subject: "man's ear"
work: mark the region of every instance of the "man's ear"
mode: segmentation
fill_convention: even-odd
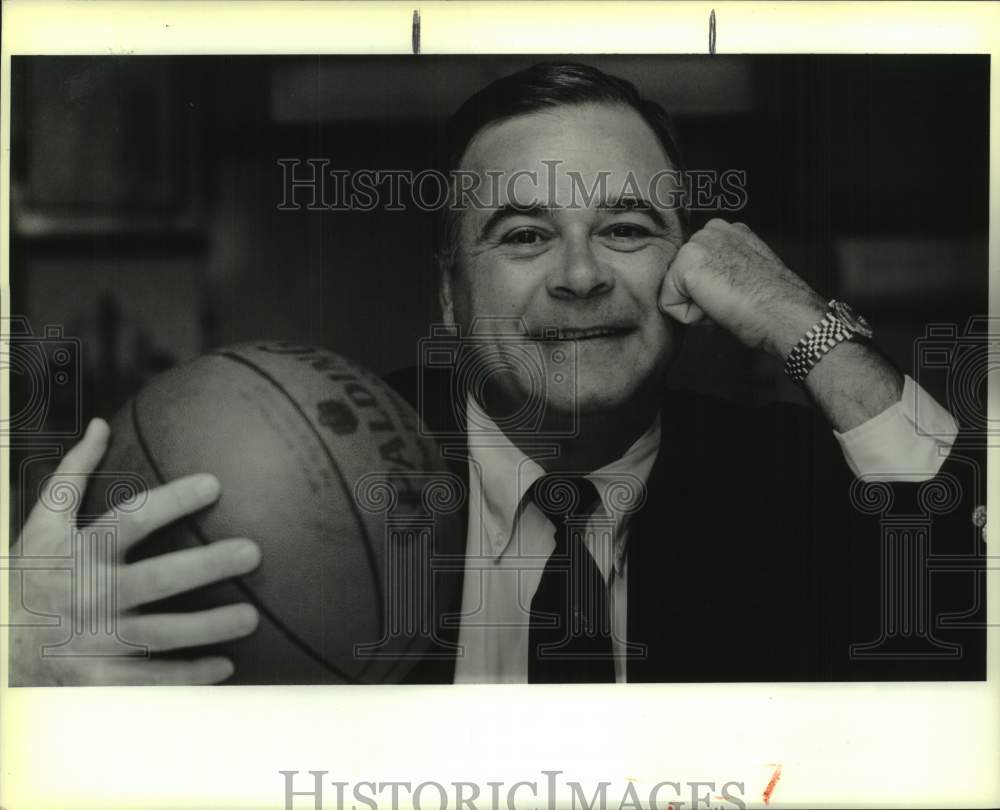
[[[452,291],[452,272],[451,268],[444,268],[440,271],[438,296],[441,313],[445,325],[451,326],[455,325],[453,296]]]

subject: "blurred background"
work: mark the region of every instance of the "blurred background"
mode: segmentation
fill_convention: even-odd
[[[91,415],[110,416],[152,375],[214,346],[247,339],[276,338],[323,345],[384,372],[417,362],[417,342],[437,318],[430,215],[416,210],[355,212],[278,211],[286,189],[279,159],[327,159],[331,169],[426,169],[442,122],[465,98],[489,81],[541,60],[539,56],[411,57],[17,57],[12,58],[11,309],[50,351],[62,339],[79,357],[68,374],[52,380],[34,419],[39,431],[67,443]],[[821,294],[845,298],[872,321],[881,348],[945,402],[948,354],[916,371],[914,357],[930,324],[954,324],[960,337],[970,316],[987,314],[988,56],[785,56],[639,56],[571,57],[628,79],[674,114],[690,168],[746,171],[747,207],[725,218],[744,221]],[[801,398],[774,360],[747,352],[721,331],[693,330],[670,383],[748,401]],[[30,376],[11,369],[13,413],[34,395]],[[933,340],[956,341],[946,325]],[[696,228],[715,214],[695,215]]]

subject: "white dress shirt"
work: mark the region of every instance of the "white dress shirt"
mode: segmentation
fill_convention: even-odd
[[[468,404],[468,423],[480,428],[469,433],[469,515],[458,656],[455,674],[456,683],[527,683],[530,607],[544,567],[555,546],[553,525],[524,493],[545,472],[537,459],[544,459],[545,449],[521,451],[498,429],[472,397]],[[854,475],[914,481],[926,480],[937,473],[957,435],[955,419],[907,375],[900,401],[873,418],[845,433],[833,432]],[[661,426],[659,416],[619,459],[587,475],[598,491],[601,501],[590,518],[584,540],[608,586],[608,603],[614,635],[616,681],[626,681],[627,577],[625,550],[629,518],[636,508],[659,451]]]

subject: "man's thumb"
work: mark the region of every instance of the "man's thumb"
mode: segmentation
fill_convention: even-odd
[[[662,313],[684,324],[694,324],[706,318],[705,313],[694,301],[690,296],[684,283],[684,279],[692,259],[682,246],[663,279],[658,297],[658,307]]]

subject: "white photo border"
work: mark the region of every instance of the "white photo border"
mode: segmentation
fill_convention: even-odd
[[[988,681],[977,683],[923,683],[630,685],[610,690],[597,687],[303,687],[8,689],[6,633],[0,641],[0,806],[7,808],[284,808],[284,770],[324,770],[331,781],[541,781],[545,770],[562,770],[561,778],[651,784],[664,780],[744,781],[744,799],[760,806],[764,789],[781,765],[771,807],[986,807],[1000,804],[1000,689],[1000,568],[988,571]],[[1000,6],[984,3],[514,3],[132,2],[7,2],[3,3],[0,198],[1,315],[9,316],[10,59],[12,54],[350,53],[411,54],[413,10],[420,8],[422,53],[707,53],[710,11],[716,11],[718,53],[971,53],[995,55],[1000,38]],[[997,129],[990,133],[990,223],[1000,222]],[[3,476],[2,554],[9,554],[7,476]],[[991,114],[997,115],[1000,83],[996,62],[991,64]],[[991,232],[989,259],[991,283],[998,272],[996,234]],[[1000,312],[998,285],[990,283],[990,313]],[[989,393],[989,417],[998,412],[995,377]],[[1000,544],[999,522],[988,527],[992,548]],[[0,383],[0,403],[9,403],[6,373]],[[9,451],[0,448],[0,469],[7,469]],[[987,480],[998,481],[992,455]],[[312,807],[307,797],[294,806]]]

